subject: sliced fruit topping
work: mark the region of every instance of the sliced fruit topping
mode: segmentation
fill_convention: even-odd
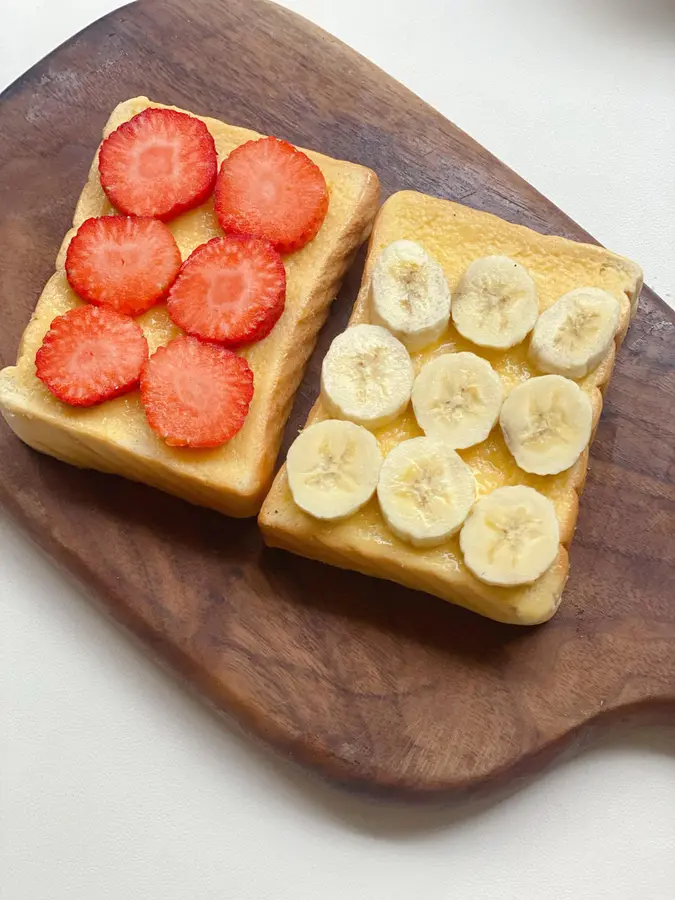
[[[428,437],[436,437],[452,449],[462,449],[470,447],[485,440],[496,423],[504,397],[504,390],[500,377],[487,361],[470,352],[445,354],[425,364],[414,382],[412,393],[412,404],[418,423]]]
[[[349,517],[369,501],[375,491],[382,462],[382,457],[377,441],[373,435],[362,427],[346,421],[328,420],[310,426],[301,432],[289,449],[286,466],[290,490],[296,504],[307,513],[322,520],[336,520]]]
[[[451,301],[450,291],[442,268],[439,263],[418,244],[408,240],[398,240],[387,246],[378,256],[373,271],[371,289],[374,321],[386,327],[413,352],[435,342],[445,330],[449,321]]]
[[[125,214],[155,217],[166,221],[204,202],[213,190],[217,175],[217,158],[214,140],[204,123],[195,117],[170,109],[148,108],[117,128],[101,145],[98,164],[102,187],[114,207]]]
[[[416,546],[434,546],[443,542],[461,527],[474,501],[475,493],[475,481],[469,468],[455,451],[446,447],[439,441],[425,436],[404,441],[395,447],[387,456],[381,469],[377,492],[381,511],[390,529],[400,538]]]
[[[346,419],[369,428],[377,428],[392,421],[405,410],[410,399],[414,373],[411,359],[404,345],[381,326],[362,324],[348,328],[334,339],[323,361],[321,381],[322,398],[331,415],[337,418]]]
[[[508,586],[533,582],[549,568],[557,556],[559,547],[559,526],[554,507],[549,499],[532,488],[519,485],[499,488],[477,502],[471,511],[460,533],[460,546],[465,563],[477,578],[489,584]]]
[[[452,318],[457,331],[468,340],[480,346],[502,349],[510,348],[521,342],[535,325],[539,311],[537,292],[533,279],[524,267],[512,259],[502,256],[491,256],[478,259],[471,263],[461,278],[452,302]]]
[[[505,400],[500,413],[500,424],[507,445],[520,468],[527,472],[539,475],[548,475],[560,473],[573,465],[590,441],[593,415],[591,403],[587,395],[575,382],[558,375],[547,375],[530,379],[512,389]]]
[[[176,324],[190,334],[231,347],[235,347],[261,340],[270,332],[283,312],[286,293],[286,278],[284,265],[280,255],[267,241],[256,238],[233,235],[213,239],[198,247],[185,262],[168,295],[167,308],[170,316]]]
[[[133,319],[105,307],[82,306],[54,319],[36,355],[36,374],[59,400],[74,406],[88,407],[128,392],[138,383],[142,366],[148,357],[148,345],[141,329]]]
[[[243,426],[253,395],[253,373],[245,360],[223,347],[202,342],[195,337],[181,336],[157,350],[144,366],[141,376],[141,397],[150,427],[171,446],[200,448],[218,446],[231,439]]]
[[[540,370],[547,372],[556,373],[573,378],[581,378],[596,367],[607,353],[614,339],[620,320],[620,304],[613,294],[598,288],[586,287],[574,290],[562,296],[538,318],[531,338],[530,356]]]
[[[174,238],[166,225],[156,219],[144,217],[105,216],[87,219],[81,226],[69,244],[65,264],[67,277],[71,286],[81,298],[97,305],[107,305],[121,313],[136,316],[146,311],[165,296],[181,265],[181,256]]]
[[[319,168],[308,156],[285,141],[270,137],[245,143],[232,151],[222,164],[216,185],[215,208],[219,223],[225,232],[253,235],[267,239],[282,253],[297,250],[314,238],[322,224],[328,209],[329,196],[324,176]]]

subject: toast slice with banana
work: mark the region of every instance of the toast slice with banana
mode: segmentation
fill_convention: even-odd
[[[255,516],[270,485],[285,422],[318,333],[355,252],[370,233],[379,200],[378,177],[368,168],[311,151],[304,153],[279,140],[137,97],[117,105],[104,129],[105,161],[99,148],[56,261],[56,270],[46,285],[20,343],[16,364],[0,372],[0,410],[11,428],[30,447],[78,466],[121,475],[233,516]],[[305,229],[298,239],[272,247],[239,234],[226,241],[221,224],[250,233],[251,200],[265,202],[265,191],[284,200],[274,227],[285,227],[302,203],[289,200],[283,184],[251,176],[250,148],[264,147],[268,169],[278,157],[297,168],[320,171],[326,193],[318,228]],[[120,371],[92,373],[98,378],[110,375],[105,391],[89,390],[89,397],[106,401],[84,407],[80,382],[92,367],[81,352],[78,364],[66,342],[89,315],[87,339],[91,354],[119,369],[123,352],[105,352],[108,337],[124,326],[110,309],[112,302],[127,315],[126,328],[152,357],[139,382],[138,365],[128,382],[132,390],[120,397]],[[286,291],[282,315],[278,302],[269,321],[254,322],[256,333],[247,332],[247,345],[222,350],[209,342],[224,339],[203,316],[220,310],[215,302],[226,289],[242,295],[241,304],[231,303],[215,324],[225,327],[244,315],[259,317],[260,291],[245,298],[247,271],[255,262],[253,252],[274,258],[275,271],[259,270],[258,286],[274,278]],[[139,266],[139,250],[123,259],[112,242],[87,256],[78,280],[77,256],[83,257],[85,239],[91,241],[117,223],[121,245],[132,225],[157,232],[168,249],[171,278],[184,263],[172,287],[174,312],[162,301],[144,311],[138,292],[162,293],[163,285],[145,284],[161,264],[160,250],[149,252]],[[242,264],[218,275],[209,253],[249,254]],[[167,206],[166,172],[180,164],[183,182]],[[179,126],[194,143],[175,151],[171,143]],[[59,399],[58,383],[68,374],[71,405]],[[188,384],[184,366],[201,373],[201,381]],[[61,368],[49,380],[47,351]],[[224,160],[232,163],[228,184],[222,185]],[[125,288],[124,270],[134,274],[133,292]],[[240,182],[249,177],[255,182],[245,197]],[[246,377],[233,390],[236,365]],[[204,178],[203,148],[212,155]],[[217,166],[221,167],[214,205],[213,187]],[[106,277],[115,289],[101,296]],[[110,272],[112,255],[123,267]],[[192,413],[201,415],[196,435]],[[105,303],[107,310],[83,303]],[[76,240],[78,253],[67,253]],[[185,204],[185,190],[195,195]],[[102,320],[113,322],[104,333]],[[99,291],[87,296],[92,283]]]
[[[542,235],[489,214],[407,190],[391,196],[380,210],[374,226],[361,287],[347,331],[336,338],[323,361],[321,394],[264,503],[258,520],[267,545],[421,590],[503,622],[532,626],[548,619],[557,611],[568,574],[568,558],[588,463],[589,445],[602,409],[602,394],[610,378],[618,348],[637,309],[643,274],[637,265],[598,246]]]

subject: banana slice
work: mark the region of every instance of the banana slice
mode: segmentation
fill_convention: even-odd
[[[539,369],[546,372],[557,373],[572,378],[581,378],[596,367],[607,353],[614,339],[619,323],[621,307],[614,295],[600,288],[585,287],[569,292],[561,297],[538,318],[531,338],[530,356]]]
[[[334,339],[323,361],[321,383],[322,395],[326,406],[333,417],[350,420],[373,430],[392,421],[405,410],[410,398],[414,374],[412,363],[406,348],[384,328],[374,325],[362,324],[349,328]]]
[[[418,244],[408,240],[398,240],[388,245],[379,255],[373,269],[371,289],[373,320],[387,328],[412,351],[420,349],[434,342],[445,331],[449,320],[451,301],[450,291],[442,268],[439,263]]]
[[[470,352],[447,353],[430,361],[422,368],[413,385],[412,404],[418,423],[428,437],[439,438],[448,448],[459,449],[468,448],[486,439],[498,418],[504,397],[504,390],[500,377],[487,361]]]
[[[382,457],[376,438],[364,428],[350,422],[328,419],[310,426],[300,433],[288,451],[286,469],[290,490],[296,504],[307,513],[321,520],[336,520],[348,517],[365,505],[375,492],[382,463]]]
[[[537,319],[539,309],[536,288],[534,282],[526,269],[514,260],[503,256],[489,256],[473,261],[461,277],[452,305],[452,318],[457,331],[468,340],[480,346],[502,349],[513,347],[522,341],[533,328]]]
[[[588,396],[575,382],[558,375],[547,375],[533,378],[513,388],[504,401],[500,415],[500,422],[506,443],[520,468],[527,472],[539,475],[556,474],[569,468],[578,458],[589,442],[592,428],[592,407]]]
[[[402,442],[388,454],[382,466],[377,491],[381,511],[390,529],[401,539],[421,547],[433,546],[443,542],[460,528],[474,502],[475,484],[472,473],[456,452],[443,446],[442,442],[426,437],[419,437]]]
[[[532,488],[518,485],[498,488],[475,504],[461,530],[459,541],[465,564],[477,578],[488,584],[507,586],[532,583],[549,568],[557,556],[559,547],[559,525],[552,501]]]

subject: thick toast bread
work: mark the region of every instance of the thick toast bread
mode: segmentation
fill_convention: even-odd
[[[548,496],[555,506],[562,534],[558,556],[549,570],[531,585],[509,588],[486,585],[473,576],[463,564],[457,535],[433,549],[417,549],[397,539],[384,522],[375,496],[358,514],[337,523],[320,522],[301,511],[291,498],[285,467],[280,470],[258,518],[266,543],[301,555],[422,590],[500,621],[517,624],[537,624],[550,618],[558,608],[568,572],[568,548],[574,533],[588,462],[588,447],[573,467],[555,476],[534,476],[519,469],[507,449],[498,425],[483,444],[459,452],[475,474],[478,497],[506,484],[528,484]],[[362,283],[349,325],[368,322],[371,272],[379,252],[392,241],[405,238],[418,242],[442,264],[452,293],[470,261],[490,254],[510,256],[528,268],[537,285],[541,311],[572,288],[590,285],[610,290],[621,302],[621,318],[614,345],[597,368],[578,383],[587,391],[594,410],[594,431],[602,409],[602,393],[611,375],[617,350],[636,310],[643,277],[637,265],[600,247],[542,235],[489,214],[407,190],[393,195],[382,207],[374,225]],[[489,360],[508,388],[538,373],[527,359],[527,340],[508,351],[487,350],[468,343],[451,326],[436,344],[412,355],[416,374],[429,358],[449,350],[469,350]],[[384,455],[402,440],[422,434],[410,408],[397,421],[375,432]],[[308,424],[328,417],[320,397],[309,415]]]
[[[96,156],[75,212],[72,229],[66,236],[57,257],[56,271],[46,285],[21,342],[16,365],[0,372],[0,410],[16,434],[33,448],[73,464],[119,474],[235,516],[255,516],[268,490],[285,423],[318,333],[355,252],[368,235],[379,204],[379,184],[375,172],[361,166],[305,151],[322,170],[328,185],[330,200],[327,216],[316,238],[301,250],[286,257],[287,299],[284,314],[266,339],[242,351],[254,372],[255,393],[244,427],[230,442],[216,449],[202,450],[169,447],[147,426],[138,391],[90,409],[69,408],[53,397],[35,375],[34,357],[53,318],[81,303],[66,280],[64,264],[67,247],[77,228],[85,219],[114,212],[101,187]],[[210,201],[168,223],[184,259],[200,244],[221,233]],[[139,318],[152,352],[179,332],[161,304]],[[261,135],[201,116],[215,139],[219,162],[236,146]],[[104,137],[148,106],[162,106],[141,96],[117,105],[105,127]]]

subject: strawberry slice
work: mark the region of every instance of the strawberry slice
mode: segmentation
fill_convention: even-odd
[[[215,208],[219,223],[225,232],[254,235],[267,239],[283,254],[299,249],[315,237],[327,213],[329,198],[325,179],[320,169],[306,155],[285,141],[272,137],[245,143],[232,151],[222,164],[216,185]]]
[[[151,216],[166,221],[204,202],[212,192],[217,174],[217,158],[214,140],[204,123],[195,117],[170,109],[148,108],[117,128],[101,145],[98,164],[101,184],[109,200],[117,210],[130,215]]]
[[[229,350],[214,344],[204,343],[196,338],[183,335],[157,350],[144,366],[141,376],[141,395],[149,425],[168,445],[193,448],[218,446],[231,439],[243,426],[253,395],[253,373],[245,360]]]
[[[55,318],[52,323],[35,358],[37,376],[58,399],[73,406],[88,407],[116,397],[133,389],[139,381],[141,369],[148,356],[148,344],[139,325],[131,318],[105,307],[81,306]]]
[[[260,340],[269,333],[283,312],[286,293],[286,278],[284,265],[280,255],[267,241],[245,236],[228,235],[212,240],[198,247],[184,263],[168,294],[167,307],[171,320],[185,331],[204,340],[215,341],[229,347],[235,347]]]
[[[79,296],[93,304],[109,306],[121,313],[136,316],[146,311],[165,296],[181,265],[181,257],[176,241],[166,225],[156,219],[144,217],[105,216],[87,219],[81,226],[69,245],[66,258],[66,272],[69,283]]]

